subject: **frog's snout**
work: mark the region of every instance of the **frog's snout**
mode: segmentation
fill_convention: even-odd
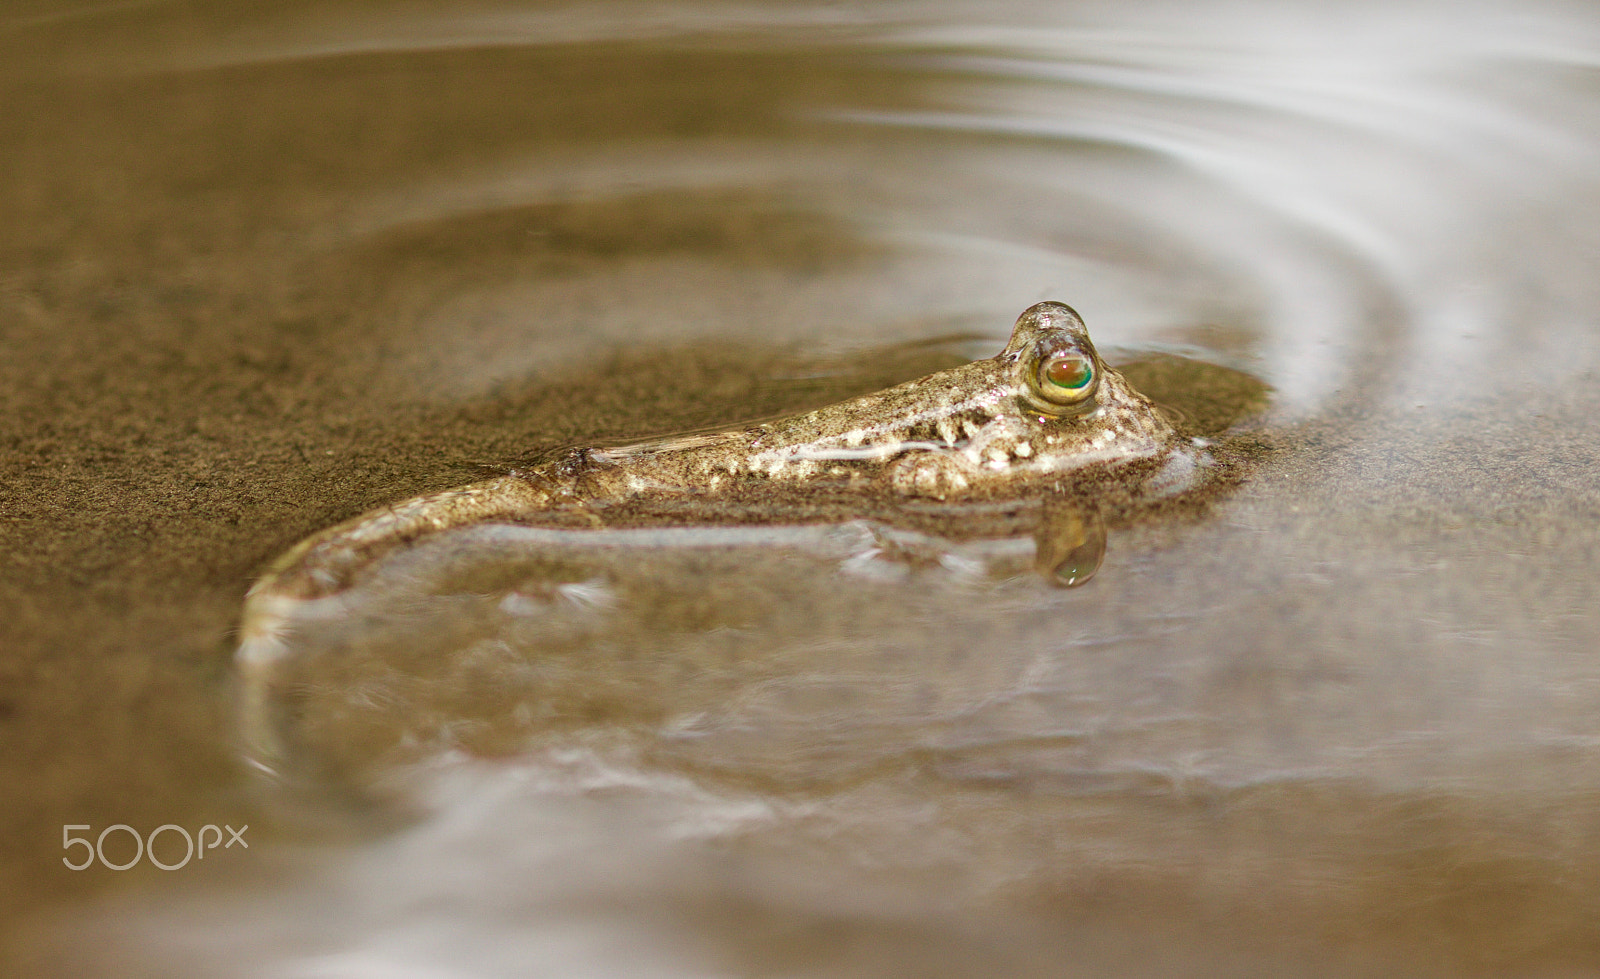
[[[1070,306],[1056,301],[1044,301],[1029,307],[1018,318],[1009,341],[1000,357],[1011,360],[1019,359],[1036,342],[1052,335],[1060,336],[1064,334],[1081,343],[1088,344],[1089,340],[1087,328],[1079,314]]]
[[[1014,331],[1035,331],[1066,330],[1081,334],[1086,333],[1086,326],[1082,318],[1072,307],[1058,301],[1044,301],[1031,306],[1020,315],[1015,326]]]

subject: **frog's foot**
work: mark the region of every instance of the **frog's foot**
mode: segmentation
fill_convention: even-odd
[[[966,492],[971,486],[975,468],[963,455],[953,451],[936,450],[918,452],[903,456],[888,467],[883,477],[890,488],[903,495],[943,500]]]

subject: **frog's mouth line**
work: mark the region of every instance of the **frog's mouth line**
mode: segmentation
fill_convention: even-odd
[[[947,445],[925,441],[901,441],[875,445],[852,447],[822,448],[800,448],[793,453],[792,458],[797,460],[848,461],[886,459],[904,451],[937,451],[949,449]]]

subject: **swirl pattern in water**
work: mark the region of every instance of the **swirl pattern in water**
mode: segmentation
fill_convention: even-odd
[[[237,335],[263,417],[316,411],[326,443],[262,463],[238,499],[283,524],[248,541],[255,561],[377,505],[472,482],[474,466],[542,472],[561,446],[616,446],[750,428],[881,391],[999,350],[1019,307],[1058,296],[1083,312],[1108,363],[1210,444],[1167,453],[1141,487],[1208,487],[1205,507],[1079,495],[1063,516],[1035,500],[972,533],[833,508],[821,519],[712,520],[684,529],[668,505],[599,534],[573,526],[473,523],[350,564],[307,566],[282,620],[247,622],[242,704],[251,752],[284,780],[215,788],[276,828],[250,881],[114,905],[105,974],[145,959],[207,975],[915,975],[1582,974],[1599,968],[1600,834],[1596,834],[1600,528],[1600,278],[1600,18],[1580,6],[1082,4],[607,4],[582,7],[458,4],[112,5],[5,20],[6,73],[44,90],[101,93],[100,126],[38,122],[103,193],[86,237],[47,180],[7,206],[41,264],[93,240],[172,257],[167,280],[69,261],[38,295],[98,295],[149,311],[199,291]],[[1090,588],[1057,589],[1027,571],[1037,550],[1076,568],[1097,561],[1102,520],[1111,554]],[[952,474],[902,472],[946,525]],[[1211,484],[1246,419],[1253,467]]]

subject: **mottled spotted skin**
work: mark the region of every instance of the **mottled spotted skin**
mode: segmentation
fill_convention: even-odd
[[[1018,402],[1016,375],[1027,366],[1018,352],[940,372],[882,391],[746,430],[587,452],[584,470],[589,491],[629,493],[670,490],[716,493],[743,482],[838,482],[852,486],[880,485],[897,493],[935,498],[1008,489],[1038,477],[1131,458],[1156,456],[1170,448],[1175,434],[1165,419],[1117,373],[1104,368],[1094,410],[1076,417],[1052,417]]]
[[[473,524],[495,522],[568,526],[605,526],[609,513],[624,502],[662,498],[714,501],[738,498],[760,505],[764,494],[842,493],[873,502],[983,500],[1036,494],[1087,474],[1152,481],[1166,462],[1186,461],[1190,440],[1180,436],[1154,406],[1099,360],[1078,315],[1064,304],[1046,302],[1023,312],[1005,349],[993,358],[938,372],[888,389],[748,429],[680,437],[621,447],[575,450],[545,467],[399,503],[322,532],[289,551],[252,590],[245,618],[246,646],[255,630],[271,630],[283,605],[336,594],[385,553],[421,536]],[[1036,389],[1041,356],[1065,345],[1091,359],[1099,379],[1090,399],[1065,407],[1041,400]]]

